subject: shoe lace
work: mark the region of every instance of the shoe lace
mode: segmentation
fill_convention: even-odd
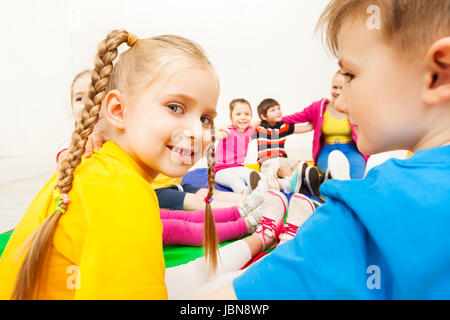
[[[273,233],[275,238],[276,229],[275,220],[271,219],[272,218],[265,217],[263,216],[260,222],[259,226],[261,226],[261,230],[255,232],[260,234],[261,232],[264,243],[266,243],[266,239],[265,237],[266,235],[264,231],[267,229],[270,229]]]
[[[287,234],[294,237],[295,236],[297,231],[299,227],[290,223],[285,223],[284,227],[283,228],[283,233]]]

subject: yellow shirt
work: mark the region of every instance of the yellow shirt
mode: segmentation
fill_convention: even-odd
[[[57,226],[43,272],[40,277],[35,299],[168,299],[164,280],[165,270],[162,241],[162,227],[156,195],[150,184],[142,177],[142,171],[134,161],[122,149],[112,142],[108,142],[89,159],[83,159],[82,163],[77,167],[72,189],[68,195],[71,200],[67,211],[61,218]],[[21,245],[46,217],[55,211],[56,205],[52,198],[52,192],[57,180],[55,174],[35,198],[13,233],[0,260],[0,299],[10,299],[23,255],[19,254]]]
[[[158,174],[156,178],[153,180],[152,185],[153,189],[159,189],[174,186],[182,183],[182,177],[180,178],[174,178],[167,176],[163,174]]]
[[[324,120],[322,126],[322,132],[323,138],[325,143],[329,144],[344,143],[348,143],[353,141],[352,135],[352,131],[348,121],[347,117],[338,120],[332,117],[330,113],[326,109],[324,116]]]

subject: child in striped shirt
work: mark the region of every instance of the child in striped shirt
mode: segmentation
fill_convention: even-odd
[[[293,160],[288,158],[285,148],[286,137],[295,133],[303,133],[311,130],[311,124],[308,123],[295,125],[282,122],[282,114],[280,104],[274,99],[265,99],[259,104],[257,109],[261,122],[260,126],[255,129],[255,135],[257,139],[258,151],[258,162],[262,174],[272,179],[278,179],[279,188],[287,194],[296,191],[291,188],[299,189],[302,182],[307,164],[303,162],[301,166],[299,161]],[[317,172],[317,185],[319,182],[319,176]],[[297,173],[297,170],[303,171]]]

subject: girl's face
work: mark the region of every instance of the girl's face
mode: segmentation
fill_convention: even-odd
[[[247,128],[250,124],[252,117],[251,109],[249,105],[245,103],[241,103],[240,102],[236,103],[233,110],[231,114],[231,118],[232,124],[236,129],[243,131],[247,129]]]
[[[130,96],[124,114],[124,126],[119,144],[150,176],[154,177],[159,173],[174,177],[181,177],[200,159],[210,143],[210,139],[202,139],[205,132],[210,130],[213,120],[216,115],[216,108],[219,91],[219,84],[215,74],[210,69],[198,68],[181,69],[174,74],[154,80],[151,85]]]
[[[84,107],[85,97],[87,97],[89,84],[91,81],[90,75],[91,74],[87,73],[76,80],[72,88],[72,102],[71,100],[72,107],[72,111],[75,119],[78,123],[81,119],[81,113]]]
[[[345,78],[344,76],[340,74],[336,74],[333,78],[332,81],[331,96],[333,100],[336,100],[339,96],[341,92],[345,82]]]

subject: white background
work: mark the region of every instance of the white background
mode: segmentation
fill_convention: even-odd
[[[235,98],[245,98],[251,103],[256,121],[256,107],[263,98],[273,97],[280,102],[284,115],[297,112],[323,97],[329,97],[331,78],[337,69],[336,61],[324,49],[319,35],[314,35],[315,25],[328,0],[101,0],[1,0],[0,5],[0,27],[3,35],[0,50],[0,232],[14,228],[35,196],[55,170],[55,155],[60,144],[73,131],[73,120],[70,108],[70,85],[74,76],[83,70],[92,68],[98,43],[113,29],[125,29],[141,38],[164,34],[177,34],[190,38],[201,45],[215,67],[221,81],[221,93],[219,99],[217,124],[229,124],[228,103]],[[291,158],[311,160],[312,133],[290,136],[285,146]],[[387,154],[372,158],[372,166],[381,163]]]
[[[18,0],[0,2],[0,25],[4,35],[0,52],[0,96],[1,100],[0,153],[0,185],[55,170],[55,153],[62,140],[71,134],[73,127],[73,120],[70,109],[70,85],[74,76],[84,69],[91,68],[97,45],[111,29],[125,29],[143,38],[161,34],[178,34],[192,39],[201,45],[217,70],[222,85],[218,106],[217,124],[228,124],[228,104],[234,98],[246,98],[254,109],[262,99],[270,97],[279,101],[284,114],[296,113],[316,100],[329,96],[331,77],[337,69],[335,59],[330,57],[323,48],[320,35],[314,35],[315,25],[328,0],[305,1],[293,0],[270,1],[266,0],[174,0],[166,1],[156,0],[134,1],[112,0]],[[312,133],[289,138],[287,144],[289,154],[311,160]]]

